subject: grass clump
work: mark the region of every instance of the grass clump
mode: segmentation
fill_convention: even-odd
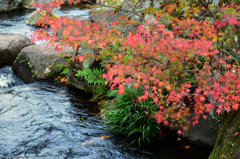
[[[105,124],[108,126],[107,129],[120,133],[128,135],[132,139],[132,143],[138,140],[139,146],[141,141],[150,141],[150,139],[154,137],[157,131],[160,130],[161,125],[158,125],[155,118],[155,114],[159,111],[159,107],[153,103],[153,100],[149,97],[145,100],[137,101],[137,97],[141,96],[143,92],[143,87],[141,86],[137,89],[132,84],[125,87],[125,92],[122,96],[118,94],[118,90],[110,91],[107,95],[108,98],[111,98],[111,100],[107,101],[107,105],[103,111],[103,115],[107,118],[104,119]]]

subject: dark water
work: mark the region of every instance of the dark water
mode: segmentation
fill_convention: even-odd
[[[25,84],[15,77],[12,72],[10,67],[7,67],[0,69],[0,79],[2,87],[0,93],[0,147],[0,158],[24,157],[51,158],[113,158],[131,158],[152,156],[149,152],[143,152],[139,151],[135,148],[131,149],[127,144],[110,136],[111,135],[101,130],[102,125],[99,121],[100,117],[98,116],[99,110],[96,104],[86,102],[91,97],[84,92],[71,90],[66,87],[60,87],[50,83],[38,82],[31,84]],[[104,137],[104,136],[109,136],[109,139]]]
[[[204,159],[208,157],[211,150],[206,148],[188,143],[183,141],[179,141],[175,138],[168,138],[148,144],[142,144],[141,149],[136,145],[130,145],[126,138],[117,134],[107,132],[103,130],[103,124],[99,115],[100,111],[96,103],[89,102],[91,96],[81,91],[73,89],[53,83],[41,82],[37,82],[30,84],[25,84],[13,74],[10,66],[0,69],[0,159],[13,158],[22,158],[38,159],[47,158],[45,159],[81,158],[91,159],[98,158],[122,158],[126,159],[139,158],[170,159]],[[32,11],[26,10],[21,10],[20,12],[6,13],[0,13],[0,33],[16,33],[23,34],[33,28],[24,24],[27,15]],[[80,10],[76,7],[69,8],[65,7],[55,13],[62,15],[88,16],[88,10]]]

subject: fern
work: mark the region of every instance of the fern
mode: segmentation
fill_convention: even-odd
[[[61,74],[66,75],[68,74],[69,68],[65,68],[62,72]]]
[[[58,68],[59,72],[62,72],[60,74],[65,76],[67,79],[67,75],[69,71],[69,68],[72,57],[70,57],[69,59],[68,57],[66,64],[59,64],[54,67],[57,68]]]
[[[89,69],[91,68],[85,68],[87,69],[79,70],[77,72],[76,77],[82,78],[82,79],[86,80],[89,84],[100,85],[105,83],[105,81],[102,77],[102,70],[100,69],[93,68],[93,70]]]
[[[109,89],[108,85],[105,84],[106,82],[107,81],[102,78],[103,71],[102,69],[92,68],[94,69],[86,68],[82,70],[78,70],[76,75],[75,76],[84,80],[88,82],[86,83],[92,84],[96,86],[96,89],[94,91],[94,95],[92,99],[92,101],[96,101],[101,98],[105,96],[109,90]]]

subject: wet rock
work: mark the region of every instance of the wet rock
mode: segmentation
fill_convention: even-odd
[[[18,9],[21,4],[23,0],[0,0],[0,12],[7,11],[11,11],[17,9]]]
[[[25,22],[27,24],[33,26],[38,26],[38,21],[39,19],[44,17],[46,14],[46,12],[40,13],[38,13],[39,9],[35,11],[30,14],[27,18]],[[60,16],[58,16],[52,12],[49,16],[56,16],[57,18]],[[46,23],[44,24],[48,25],[50,24]]]
[[[227,112],[224,113],[223,118],[223,124],[220,130],[213,150],[209,158],[210,159],[217,159],[224,158],[239,159],[240,157],[240,112],[239,110],[237,111],[233,111],[228,114]]]
[[[14,61],[23,48],[30,45],[31,42],[29,38],[24,35],[17,34],[5,33],[0,33],[0,68],[7,65],[11,65],[15,62]]]
[[[68,82],[67,84],[78,89],[83,90],[86,92],[90,92],[93,93],[93,91],[95,88],[93,85],[89,84],[84,80],[80,78],[76,77],[77,72],[78,70],[82,70],[85,68],[99,68],[100,66],[99,62],[95,61],[95,58],[93,57],[88,57],[82,62],[77,61],[79,60],[73,62],[73,60],[71,61],[69,70],[68,75]],[[86,47],[82,47],[81,49],[80,47],[77,54],[73,56],[73,58],[74,60],[76,56],[91,53],[95,55],[97,54],[97,51],[95,50],[89,49]]]
[[[217,119],[209,117],[209,118],[205,120],[203,119],[199,119],[199,123],[195,125],[190,126],[189,130],[186,132],[184,132],[183,137],[187,138],[194,142],[200,143],[209,146],[213,147],[217,138],[218,133],[221,126],[221,125]]]
[[[63,51],[59,52],[55,52],[55,47],[52,47],[50,44],[48,48],[46,48],[47,44],[38,44],[40,45],[35,45],[27,47],[24,48],[16,60],[13,66],[13,70],[17,75],[20,78],[26,83],[31,83],[35,81],[36,80],[51,80],[57,77],[61,72],[58,67],[55,66],[60,65],[64,65],[67,63],[67,59],[63,57],[67,57],[69,58],[73,52],[73,49],[66,47],[63,48]]]

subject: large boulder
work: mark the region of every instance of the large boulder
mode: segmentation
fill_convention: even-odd
[[[225,112],[223,116],[223,123],[222,127],[219,132],[214,148],[209,158],[210,159],[219,159],[221,158],[226,159],[224,158],[231,159],[239,159],[240,157],[240,110],[231,112],[228,114]]]
[[[65,57],[70,58],[73,53],[73,49],[66,47],[65,46],[61,52],[56,52],[54,47],[50,45],[46,48],[47,44],[46,43],[44,44],[34,45],[27,47],[24,48],[16,60],[13,66],[13,70],[17,75],[20,78],[26,83],[31,83],[35,81],[36,80],[50,80],[60,75],[61,71],[57,65],[64,65],[67,63],[67,59],[63,58]]]
[[[23,0],[0,0],[0,12],[6,11],[10,11],[15,9],[19,9],[18,8],[22,3]]]
[[[29,38],[24,35],[17,34],[5,33],[0,33],[0,68],[7,65],[11,65],[15,62],[14,61],[23,48],[30,45],[31,41]]]
[[[89,92],[93,93],[93,91],[95,88],[95,86],[88,83],[83,79],[80,78],[76,76],[78,70],[82,70],[85,68],[99,68],[100,66],[99,62],[95,61],[95,59],[94,57],[90,57],[86,58],[83,62],[79,62],[78,60],[75,60],[75,57],[79,55],[89,54],[90,53],[96,55],[98,51],[90,49],[86,47],[81,47],[80,49],[79,47],[77,54],[75,53],[73,57],[73,60],[71,61],[69,70],[68,75],[68,80],[67,84],[70,86],[74,87],[78,89],[84,90],[85,92]]]

